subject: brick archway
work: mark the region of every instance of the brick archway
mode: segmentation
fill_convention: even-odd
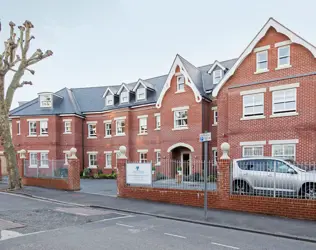
[[[194,149],[191,145],[184,143],[181,142],[179,143],[174,144],[168,148],[167,152],[169,153],[174,149],[178,147],[184,147],[188,149],[192,152],[194,152]]]

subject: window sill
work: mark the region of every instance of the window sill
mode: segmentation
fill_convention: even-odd
[[[97,166],[89,166],[88,169],[97,169]]]
[[[29,168],[36,169],[37,167],[37,165],[30,165]]]
[[[103,138],[112,138],[111,134],[110,136],[106,136]]]
[[[48,137],[48,134],[44,134],[42,135],[38,135],[38,137]]]
[[[48,166],[39,166],[39,168],[44,169],[48,169],[50,167]]]
[[[73,134],[70,132],[65,132],[62,134]]]
[[[116,134],[115,136],[119,137],[120,136],[126,136],[125,132],[124,134]]]
[[[139,133],[138,136],[144,136],[148,135],[148,133]]]
[[[17,136],[20,136],[22,134],[17,134]]]
[[[104,169],[112,169],[112,166],[108,167],[104,167]]]
[[[295,116],[300,115],[296,112],[290,112],[288,113],[282,113],[274,114],[270,115],[270,118],[282,117]]]
[[[175,94],[184,93],[186,91],[184,90],[179,90],[181,91],[176,91]]]
[[[218,125],[217,123],[216,123],[211,125],[214,127]]]
[[[64,163],[64,166],[69,166],[69,163]]]
[[[97,137],[87,137],[87,139],[97,139]]]
[[[269,69],[264,69],[266,70],[260,70],[253,73],[255,74],[259,74],[269,72]]]
[[[155,166],[161,166],[161,165],[160,161],[159,163],[156,163]]]
[[[26,137],[37,137],[37,135],[29,135]]]
[[[190,128],[188,127],[179,127],[171,129],[174,131],[177,130],[186,130]]]
[[[162,129],[158,128],[153,129],[156,131],[160,131]]]
[[[291,65],[285,65],[283,66],[279,66],[276,68],[274,69],[276,70],[280,70],[290,68],[293,66]]]
[[[263,119],[267,117],[263,115],[259,115],[257,116],[251,116],[247,117],[243,117],[239,120],[250,120]]]

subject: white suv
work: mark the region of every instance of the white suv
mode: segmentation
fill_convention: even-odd
[[[233,160],[232,175],[232,191],[241,194],[257,194],[277,196],[288,197],[298,197],[310,199],[316,199],[316,171],[306,171],[284,160],[270,157],[262,157],[258,158],[245,158]]]

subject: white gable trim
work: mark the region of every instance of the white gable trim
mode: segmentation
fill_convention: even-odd
[[[119,95],[122,91],[124,87],[127,91],[127,92],[131,92],[130,91],[126,85],[127,84],[123,83],[122,84],[120,88],[117,92],[116,94]]]
[[[153,89],[149,87],[145,84],[144,83],[142,79],[139,79],[137,83],[133,89],[132,91],[135,92],[139,86],[140,85],[142,85],[145,89],[152,90],[153,90]]]
[[[178,55],[177,55],[170,70],[167,78],[159,97],[156,104],[156,108],[161,108],[162,101],[164,97],[164,96],[170,87],[171,83],[171,81],[176,72],[175,71],[177,67],[178,66],[179,66],[181,74],[185,77],[185,84],[190,87],[194,93],[196,102],[201,102],[202,98],[202,97],[194,82],[192,80],[189,75],[186,71],[184,66],[181,61]]]
[[[209,71],[208,70],[208,74],[211,74],[216,67],[217,65],[219,67],[224,71],[226,68],[216,60],[213,64]]]
[[[259,41],[265,36],[267,31],[271,27],[275,28],[277,32],[285,35],[294,43],[300,44],[310,51],[313,55],[315,58],[316,56],[316,47],[315,47],[311,44],[278,22],[272,18],[270,18],[266,24],[263,27],[252,41],[240,56],[233,66],[225,75],[221,81],[217,85],[212,93],[213,97],[217,97],[219,91],[228,79],[234,74],[236,70],[243,61],[253,50]]]
[[[109,91],[110,92],[112,93],[110,94],[114,95],[114,94],[110,88],[108,87],[104,93],[103,96],[104,99]]]

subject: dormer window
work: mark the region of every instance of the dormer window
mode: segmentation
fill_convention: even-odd
[[[146,98],[146,90],[145,88],[141,88],[139,87],[136,92],[136,97],[137,101],[145,100]]]
[[[50,94],[41,94],[40,97],[40,107],[48,108],[52,107],[52,95]]]
[[[218,84],[222,78],[223,74],[223,71],[221,70],[215,70],[213,73],[213,84]]]
[[[120,103],[128,103],[129,100],[128,96],[128,92],[126,91],[122,92],[121,91],[120,98]]]
[[[178,76],[177,79],[177,92],[184,92],[184,86],[185,80],[184,76],[180,75],[182,76]]]
[[[114,96],[112,95],[108,95],[107,97],[106,95],[105,102],[106,106],[109,106],[114,105]]]

